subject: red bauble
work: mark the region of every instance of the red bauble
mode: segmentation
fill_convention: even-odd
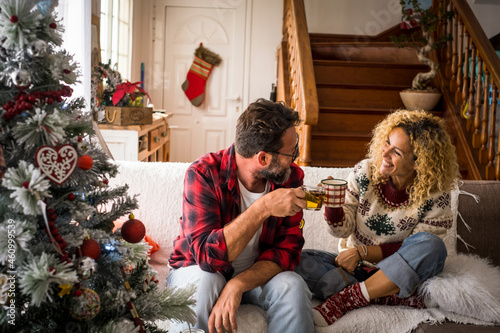
[[[84,256],[92,258],[97,261],[99,257],[101,252],[101,248],[98,242],[92,239],[86,239],[86,241],[85,239],[80,247],[80,250],[81,256]]]
[[[131,214],[129,217],[130,219],[124,223],[121,229],[121,234],[124,240],[130,243],[138,243],[144,238],[146,231],[144,224],[139,220],[133,218],[135,217]]]
[[[83,170],[87,170],[91,168],[93,164],[93,158],[88,155],[83,155],[79,157],[78,160],[77,164],[79,168]]]

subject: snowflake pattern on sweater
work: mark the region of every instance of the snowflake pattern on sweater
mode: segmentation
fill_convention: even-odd
[[[371,180],[371,169],[369,160],[363,160],[356,165],[348,178],[348,188],[346,192],[346,202],[343,207],[344,213],[344,220],[336,226],[330,225],[330,233],[334,236],[340,238],[339,251],[351,248],[362,243],[366,245],[376,245],[401,242],[409,236],[418,232],[426,231],[437,235],[442,238],[446,235],[447,230],[453,226],[453,216],[451,208],[451,196],[449,192],[432,193],[425,202],[417,206],[409,206],[408,200],[391,200],[393,193],[397,192],[389,181],[387,184],[373,184]],[[329,221],[333,223],[342,221]]]

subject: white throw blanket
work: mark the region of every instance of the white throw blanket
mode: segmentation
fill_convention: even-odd
[[[335,332],[353,332],[374,333],[385,332],[389,333],[404,332],[410,332],[421,323],[428,323],[435,324],[442,323],[447,320],[463,324],[494,325],[494,321],[500,326],[500,268],[489,265],[487,261],[476,256],[461,254],[449,256],[446,262],[443,272],[437,276],[426,281],[421,287],[421,292],[426,295],[426,305],[435,307],[426,309],[415,309],[398,306],[386,306],[374,305],[352,311],[348,313],[331,326],[324,328],[316,327],[316,332],[320,333]],[[488,321],[478,319],[479,317]]]
[[[316,332],[377,332],[409,332],[421,323],[441,323],[446,320],[461,323],[492,325],[493,324],[463,315],[468,314],[488,320],[495,319],[500,325],[500,270],[496,267],[489,266],[487,262],[471,256],[455,255],[456,251],[456,216],[455,225],[447,237],[446,242],[450,255],[445,267],[445,271],[437,277],[426,282],[423,286],[432,303],[441,308],[436,308],[420,310],[402,307],[382,306],[370,306],[352,311],[332,325],[324,328],[316,327]],[[135,217],[146,225],[147,235],[160,245],[160,250],[153,254],[150,262],[158,272],[158,278],[163,288],[165,284],[165,278],[168,272],[168,257],[172,249],[172,241],[179,231],[184,173],[189,163],[157,163],[125,162],[119,161],[120,175],[110,180],[110,186],[130,184],[129,194],[139,194],[139,209],[134,212]],[[333,238],[327,231],[328,227],[323,218],[323,213],[315,211],[304,211],[304,230],[305,243],[304,247],[337,252],[338,239]],[[265,311],[257,311],[254,306],[246,305],[240,307],[238,313],[239,327],[238,332],[243,333],[265,332]],[[351,168],[326,168],[304,167],[305,177],[304,184],[316,184],[329,176],[346,180]],[[452,194],[452,206],[456,212],[458,205],[458,190]],[[465,269],[457,271],[457,266]],[[461,285],[459,281],[468,281]],[[474,297],[479,292],[481,297]],[[486,284],[484,281],[495,282]],[[485,306],[489,308],[485,313]]]

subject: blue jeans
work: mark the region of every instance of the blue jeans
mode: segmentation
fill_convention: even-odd
[[[444,242],[436,235],[426,232],[420,232],[406,238],[397,252],[379,262],[377,266],[395,284],[399,287],[400,291],[397,295],[401,298],[409,297],[422,282],[442,272],[447,255],[447,251]],[[352,276],[344,270],[335,266],[336,254],[318,250],[303,250],[301,254],[301,262],[295,271],[304,278],[309,288],[317,297],[325,299],[337,293],[347,286],[362,281],[359,277]]]
[[[305,333],[314,332],[311,299],[312,295],[301,277],[294,272],[286,271],[276,275],[264,285],[245,292],[242,296],[242,304],[251,304],[256,305],[266,310],[268,328],[268,332],[290,332]],[[193,284],[197,287],[195,295],[197,302],[193,309],[197,316],[197,322],[194,327],[203,329],[207,333],[209,332],[207,324],[212,308],[225,285],[226,281],[222,274],[203,271],[196,265],[171,270],[167,278],[167,286],[185,287],[189,283]],[[177,333],[188,327],[186,323],[171,323],[170,332]]]

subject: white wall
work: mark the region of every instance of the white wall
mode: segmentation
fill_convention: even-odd
[[[90,66],[91,52],[91,2],[83,0],[60,0],[57,10],[59,19],[62,19],[62,23],[65,28],[62,47],[70,54],[74,55],[74,59],[79,65],[81,75],[79,78],[80,82],[72,86],[74,90],[71,98],[84,97],[86,102],[86,110],[90,110],[90,104],[91,94],[90,90],[91,82],[91,70]]]
[[[141,80],[141,63],[144,63],[145,68],[144,87],[147,92],[152,82],[152,74],[153,52],[151,51],[153,47],[152,41],[153,37],[153,12],[155,9],[153,0],[132,0],[133,15],[132,22],[132,42],[133,44],[131,50],[131,82],[137,82]]]
[[[272,84],[276,82],[277,65],[276,58],[276,51],[281,41],[282,35],[283,5],[283,0],[254,0],[250,2],[252,6],[249,30],[250,28],[250,40],[246,42],[250,52],[248,79],[249,77],[249,103],[258,98],[265,98],[269,100]]]
[[[332,0],[328,1],[322,0],[304,0],[306,11],[306,17],[310,33],[325,33],[367,35],[373,36],[378,34],[399,23],[401,16],[401,7],[398,0]]]
[[[309,30],[312,33],[332,33],[339,34],[376,35],[393,26],[399,23],[401,19],[401,8],[399,4],[399,0],[372,0],[368,1],[364,0],[304,0]],[[500,1],[496,0],[467,0],[482,27],[487,37],[490,38],[500,33]]]
[[[492,1],[481,0],[468,0],[470,6],[482,27],[487,37],[490,38],[500,33],[500,1],[496,0],[496,3]]]

